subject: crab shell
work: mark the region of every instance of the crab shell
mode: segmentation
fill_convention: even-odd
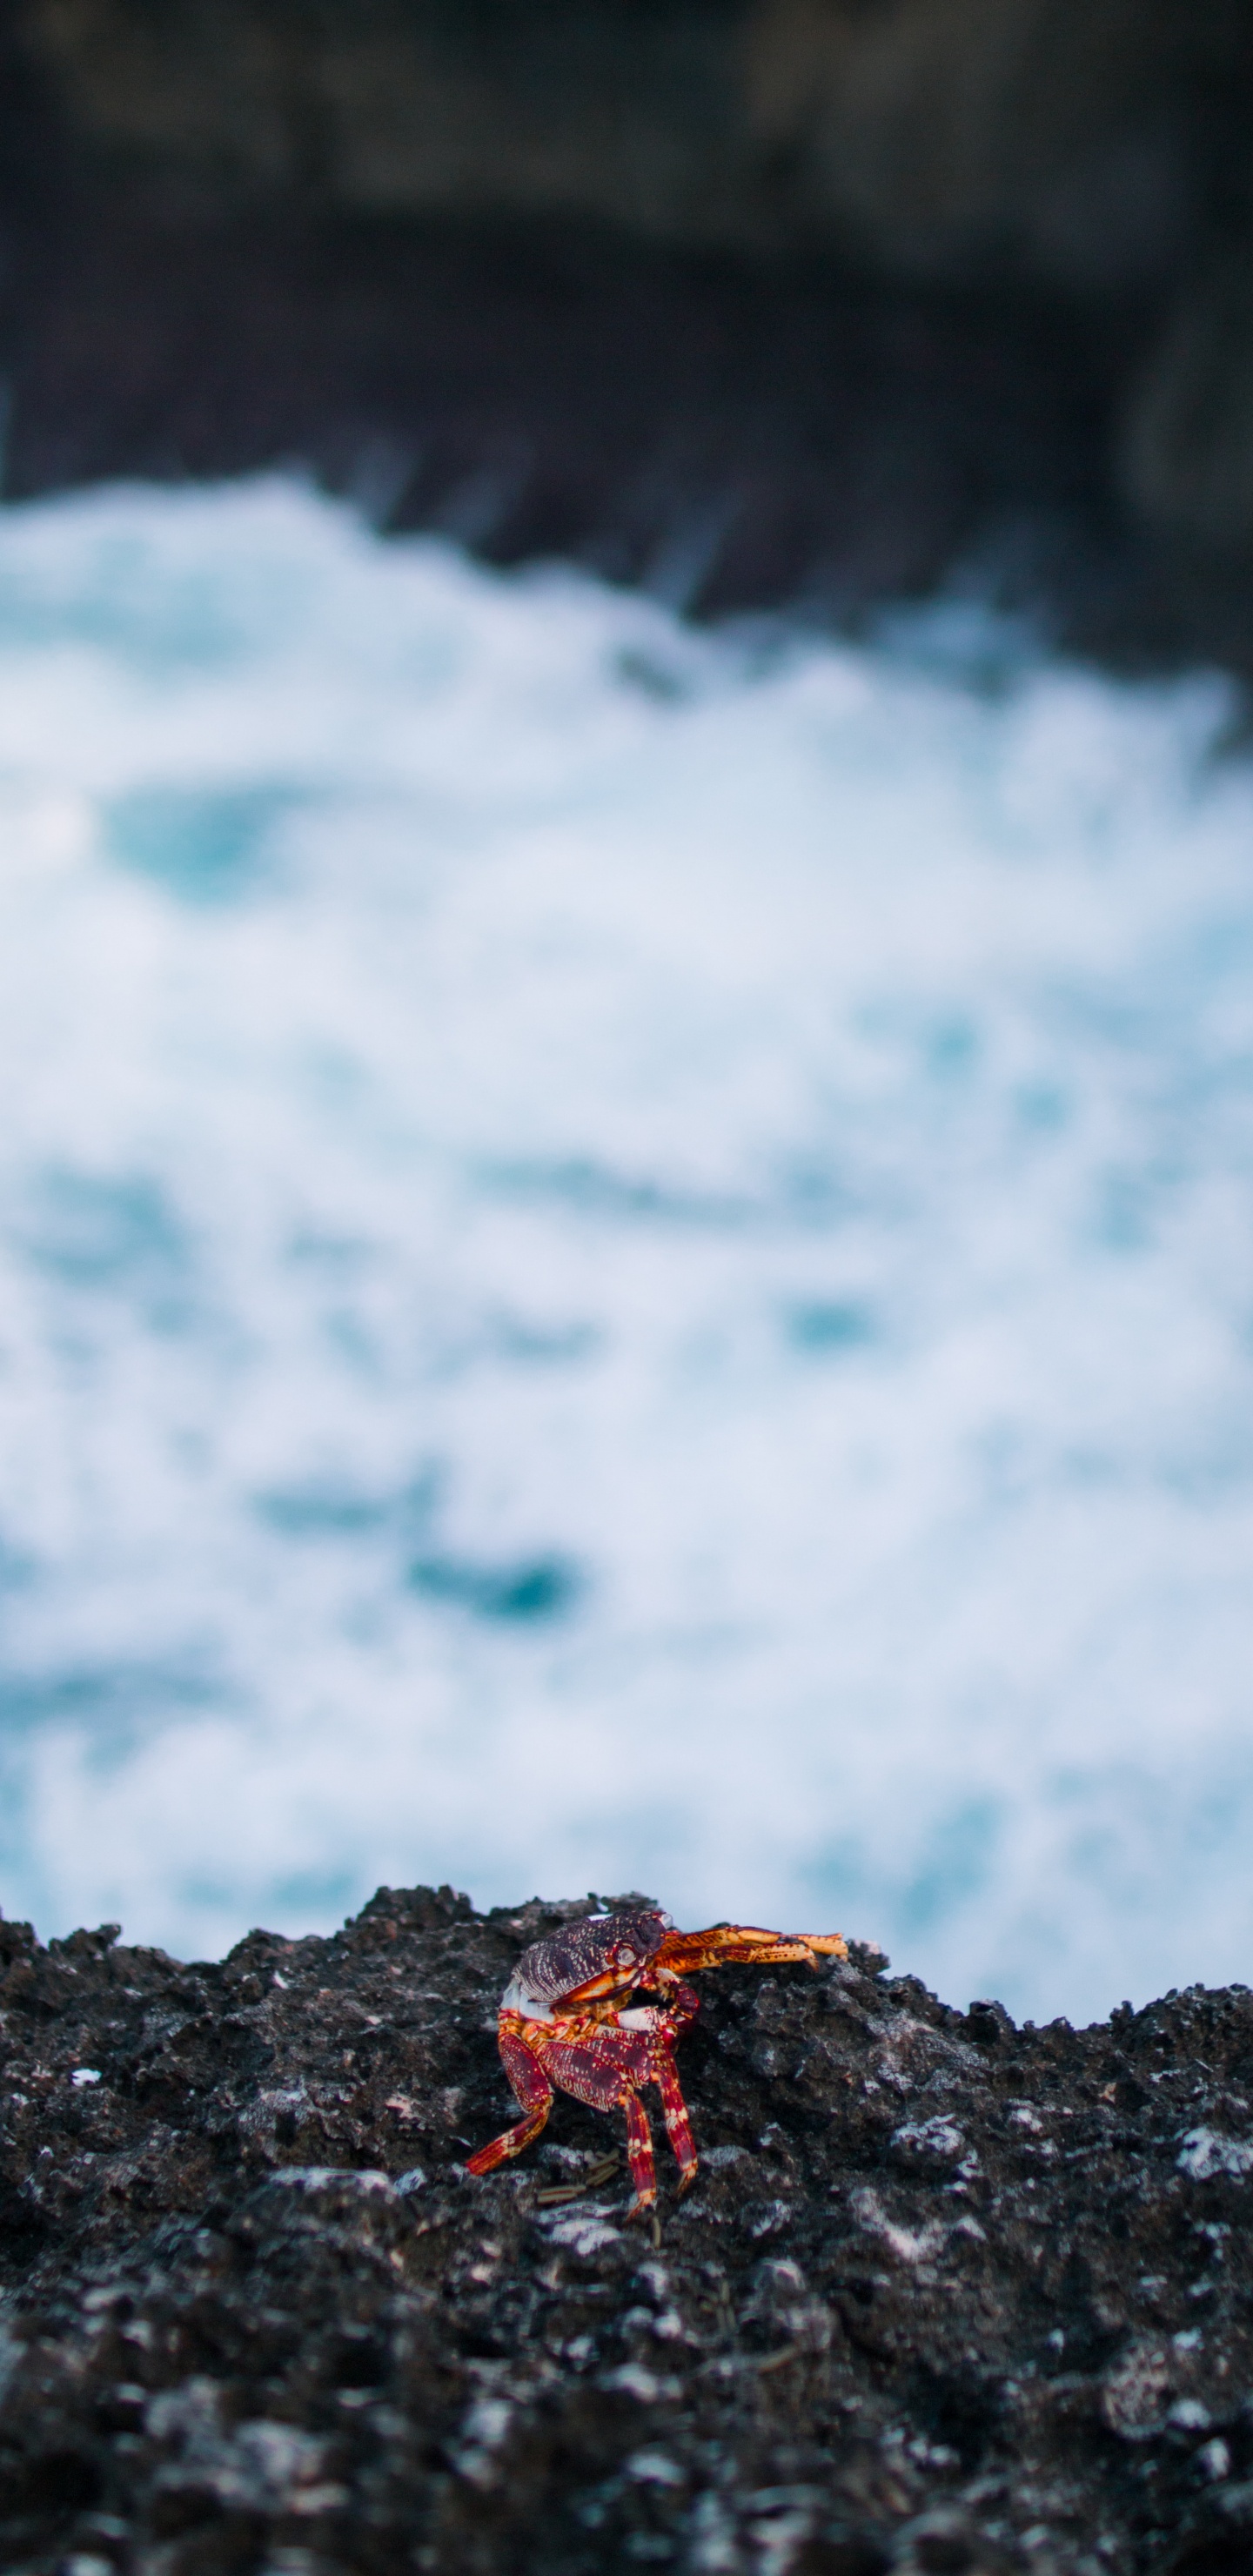
[[[639,1908],[581,1918],[528,1948],[519,1959],[501,2002],[501,2010],[512,2010],[531,2020],[552,2020],[555,2005],[591,1986],[620,1990],[633,1984],[654,1960],[672,1926],[672,1917],[656,1908]]]

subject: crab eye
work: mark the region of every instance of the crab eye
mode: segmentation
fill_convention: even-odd
[[[615,1952],[615,1964],[622,1967],[627,1967],[637,1963],[638,1954],[630,1945],[620,1945]]]

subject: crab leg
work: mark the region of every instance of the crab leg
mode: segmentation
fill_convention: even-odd
[[[502,2032],[498,2049],[516,2097],[526,2116],[468,2159],[466,2171],[478,2177],[522,2153],[547,2123],[555,2090],[531,2050],[511,2033]]]
[[[619,2097],[626,2119],[628,2161],[636,2194],[636,2209],[652,2208],[657,2196],[656,2174],[650,2126],[643,2102],[632,2085],[624,2085]]]
[[[680,2191],[685,2191],[696,2176],[698,2161],[686,2104],[681,2089],[672,2047],[666,2039],[658,2038],[655,2049],[655,2077],[661,2096],[667,2134],[680,2171]]]

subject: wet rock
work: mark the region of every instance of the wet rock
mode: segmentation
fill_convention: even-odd
[[[685,2200],[663,2170],[657,2231],[633,2218],[614,2124],[563,2098],[529,2156],[476,2184],[463,2167],[509,2112],[493,2040],[495,2002],[522,1947],[585,1908],[535,1904],[480,1916],[451,1890],[385,1891],[330,1940],[251,1934],[224,1962],[190,1966],[122,1944],[113,1925],[41,1946],[25,1925],[0,1926],[0,2562],[34,2576],[423,2570],[555,2576],[656,2564],[718,2576],[932,2576],[1031,2569],[1235,2576],[1253,2555],[1253,1994],[1193,1990],[1087,2030],[1023,2028],[985,2001],[959,2014],[863,1950],[847,1965],[711,1975],[681,2062],[703,2164]]]

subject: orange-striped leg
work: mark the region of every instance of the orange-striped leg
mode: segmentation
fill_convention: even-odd
[[[624,2084],[619,2097],[625,2114],[629,2165],[636,2193],[635,2210],[649,2209],[655,2204],[657,2195],[656,2174],[650,2126],[643,2102],[633,2086]]]
[[[667,2134],[680,2171],[679,2192],[686,2190],[695,2178],[698,2162],[686,2104],[681,2090],[671,2042],[660,2034],[655,2044],[655,2079],[661,2094]]]
[[[469,2158],[466,2171],[478,2177],[522,2153],[547,2123],[555,2090],[532,2052],[521,2040],[506,2032],[500,2035],[499,2051],[516,2098],[525,2115],[523,2119]]]

